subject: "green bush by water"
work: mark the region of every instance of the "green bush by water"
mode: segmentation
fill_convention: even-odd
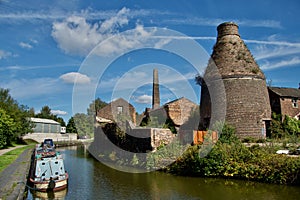
[[[258,145],[249,148],[242,144],[235,136],[233,128],[227,125],[225,125],[219,140],[211,150],[209,145],[195,146],[190,147],[177,161],[165,170],[175,174],[192,176],[213,177],[220,177],[253,180],[262,182],[282,184],[300,184],[300,157],[289,157],[285,155],[279,155],[275,154],[277,148],[272,146],[259,147]]]

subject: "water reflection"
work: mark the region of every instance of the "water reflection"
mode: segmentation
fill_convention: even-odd
[[[67,147],[69,148],[59,149],[64,157],[65,161],[65,166],[70,176],[68,189],[62,197],[55,196],[54,199],[141,199],[145,200],[168,199],[202,199],[206,200],[223,199],[267,199],[271,200],[282,199],[299,199],[300,195],[300,187],[274,185],[243,181],[208,178],[198,178],[175,176],[163,173],[156,172],[146,173],[128,173],[117,171],[102,164],[90,156],[84,147]],[[28,199],[49,198],[47,197],[34,197],[30,192]]]
[[[42,192],[31,190],[30,191],[31,195],[32,193],[32,198],[35,199],[64,199],[67,194],[68,189],[67,188],[65,189],[60,191],[52,192],[54,191]]]

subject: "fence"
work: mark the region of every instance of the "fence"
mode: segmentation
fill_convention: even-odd
[[[204,141],[204,139],[209,139],[214,143],[216,143],[218,139],[218,133],[214,131],[202,131],[194,130],[193,133],[193,144],[195,145],[202,144]]]

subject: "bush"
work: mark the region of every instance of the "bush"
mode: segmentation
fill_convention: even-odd
[[[233,128],[227,125],[223,127],[220,139],[207,155],[206,157],[201,156],[203,150],[203,146],[195,146],[191,147],[172,165],[166,170],[169,172],[182,175],[210,177],[221,177],[251,180],[270,183],[287,184],[300,184],[300,175],[298,175],[300,171],[300,158],[286,157],[288,156],[274,154],[276,147],[272,146],[259,147],[258,145],[248,148],[244,145],[235,137],[234,130]]]

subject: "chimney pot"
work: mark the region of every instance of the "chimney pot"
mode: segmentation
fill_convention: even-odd
[[[235,35],[239,37],[240,37],[239,33],[238,32],[238,28],[239,28],[237,24],[233,22],[225,22],[221,24],[217,27],[218,34],[218,38],[222,37],[226,35]]]

